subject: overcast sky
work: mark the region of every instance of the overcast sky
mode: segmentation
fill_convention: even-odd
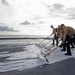
[[[54,27],[56,27],[61,24],[63,23],[68,26],[71,26],[75,28],[75,0],[0,0],[0,35],[4,34],[8,35],[7,34],[25,35],[50,35],[52,31],[53,30],[49,27],[52,25],[54,25]]]

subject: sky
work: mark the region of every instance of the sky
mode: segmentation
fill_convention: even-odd
[[[66,25],[67,26],[72,26],[74,29],[75,27],[74,23],[75,25],[75,0],[0,0],[0,35],[50,35],[52,33],[52,29],[49,27],[52,25],[54,25],[54,27],[58,27],[58,25],[62,24],[62,23]]]

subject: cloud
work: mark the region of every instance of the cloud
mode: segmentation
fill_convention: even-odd
[[[37,24],[44,24],[46,22],[40,21],[38,21]]]
[[[26,20],[20,24],[24,25],[30,25],[31,23],[29,21]]]
[[[75,7],[71,7],[67,8],[62,4],[56,4],[56,3],[52,5],[49,5],[45,3],[41,3],[44,4],[46,6],[49,12],[48,15],[51,17],[59,17],[67,19],[74,20],[75,18]]]
[[[60,4],[53,4],[53,8],[59,10],[63,9],[64,5]]]
[[[75,14],[69,14],[67,18],[73,20],[71,19],[75,19]]]
[[[67,9],[64,5],[60,4],[53,4],[51,9],[50,10],[51,14],[52,12],[52,16],[53,18],[53,14],[55,18],[57,14],[58,16],[56,17],[63,17],[61,18],[72,19],[70,20],[75,19],[75,8],[74,7],[68,8]],[[65,9],[64,10],[64,8],[65,8]]]
[[[6,1],[8,0],[1,0],[1,3],[4,5],[8,5],[10,4]]]
[[[12,29],[14,28],[9,27],[3,23],[0,23],[0,31],[8,31],[17,32],[19,31]]]
[[[69,19],[74,20],[75,18],[75,8],[68,8],[66,9],[67,19]]]
[[[35,22],[37,23],[32,23],[26,20],[23,22],[19,24],[22,25],[33,25],[42,24],[46,22],[41,21]]]
[[[54,4],[48,8],[50,13],[55,14],[59,14],[57,15],[64,14],[65,10],[64,12],[64,5],[60,4]]]
[[[65,13],[64,8],[65,6],[61,4],[56,3],[51,5],[45,3],[41,3],[44,4],[46,6],[49,12],[48,15],[51,17],[60,17],[62,13],[63,15]]]

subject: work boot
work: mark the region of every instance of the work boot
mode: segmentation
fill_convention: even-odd
[[[65,53],[65,55],[67,55],[71,56],[73,54],[69,53]]]
[[[63,49],[62,49],[61,51],[67,51]]]

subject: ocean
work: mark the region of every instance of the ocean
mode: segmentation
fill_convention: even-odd
[[[49,41],[51,40],[49,39],[47,39],[43,37],[42,38],[38,38],[36,35],[37,38],[35,38],[31,36],[26,36],[28,37],[24,36],[16,36],[18,37],[14,36],[0,36],[0,72],[3,72],[15,70],[20,70],[18,71],[23,70],[34,67],[45,64],[46,63],[45,59],[43,59],[39,58],[40,53],[41,55],[41,50],[44,50],[45,49],[44,46],[41,45],[44,44]]]
[[[26,39],[30,38],[28,39],[36,38],[34,39],[38,38],[36,39],[41,38],[46,38],[51,36],[47,35],[0,35],[0,39],[16,39],[14,38],[19,39],[25,39],[28,38]]]

